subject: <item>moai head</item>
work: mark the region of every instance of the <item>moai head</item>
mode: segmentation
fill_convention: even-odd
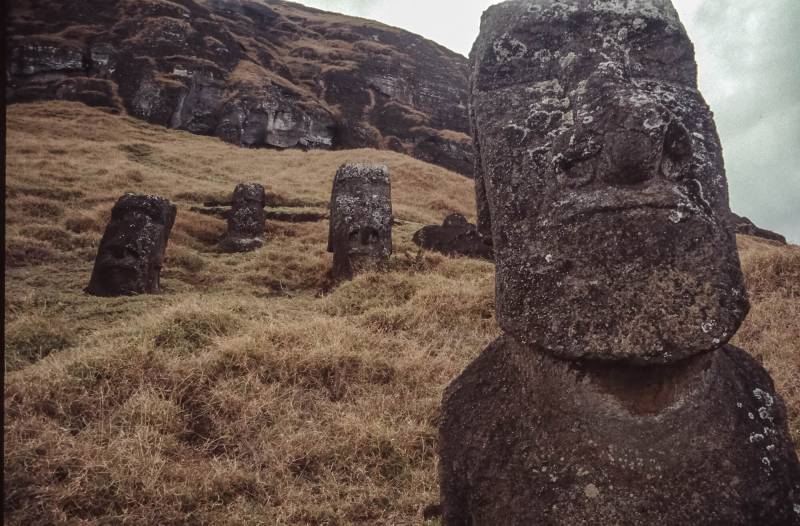
[[[160,273],[169,235],[176,217],[176,207],[167,199],[157,196],[126,193],[117,202],[113,208],[111,219],[101,240],[87,292],[99,296],[117,296],[148,293],[156,293],[160,291]]]
[[[497,313],[500,326],[519,341],[563,357],[644,363],[670,363],[719,346],[731,338],[749,310],[733,234],[728,225],[728,194],[720,144],[711,113],[698,90],[692,45],[669,0],[512,0],[492,7],[483,15],[481,32],[471,54],[471,109],[479,162],[477,174],[490,215],[497,267]]]
[[[266,197],[264,187],[256,183],[239,183],[233,192],[232,208],[228,216],[228,229],[220,244],[221,249],[225,252],[246,252],[260,248],[263,244],[262,238],[265,228],[265,217],[264,208],[266,204]]]
[[[330,209],[330,226],[328,250],[334,253],[333,278],[350,278],[355,271],[383,268],[392,252],[392,214],[390,180],[387,167],[382,165],[356,164],[347,164],[340,167],[334,179]]]

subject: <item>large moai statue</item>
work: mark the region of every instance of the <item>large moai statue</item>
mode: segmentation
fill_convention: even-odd
[[[471,54],[471,107],[479,170],[475,171],[495,243],[497,319],[504,333],[445,390],[440,431],[440,475],[444,525],[783,525],[800,524],[800,464],[788,432],[785,407],[766,371],[746,353],[728,344],[749,310],[729,215],[727,187],[720,144],[711,113],[697,89],[693,47],[669,0],[513,0],[491,7],[483,16],[480,34]]]
[[[111,219],[101,240],[92,275],[86,291],[92,295],[103,296],[117,296],[156,293],[160,292],[160,273],[168,239],[176,217],[176,207],[167,199],[157,196],[126,193],[117,202],[112,210]]]
[[[260,248],[263,244],[263,237],[265,230],[265,218],[266,194],[263,186],[256,183],[240,183],[235,188],[232,198],[232,207],[227,215],[228,225],[227,230],[220,242],[220,249],[224,252],[248,252]]]
[[[334,279],[349,279],[357,272],[365,270],[379,270],[385,267],[392,252],[392,225],[393,221],[391,199],[390,177],[387,166],[354,163],[341,166],[336,174],[333,185],[330,209],[330,225],[328,251],[334,254],[333,268],[331,274]]]

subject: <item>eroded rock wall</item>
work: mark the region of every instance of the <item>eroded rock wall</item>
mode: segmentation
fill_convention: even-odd
[[[472,172],[472,150],[467,113],[467,59],[416,35],[367,20],[357,19],[279,1],[163,0],[82,0],[41,3],[33,0],[19,0],[10,7],[7,29],[7,99],[10,103],[51,99],[75,100],[139,117],[149,122],[218,138],[246,147],[307,148],[390,148],[468,175]]]

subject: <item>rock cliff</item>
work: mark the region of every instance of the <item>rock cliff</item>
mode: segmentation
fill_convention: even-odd
[[[472,169],[472,150],[466,106],[467,59],[419,36],[375,22],[329,13],[282,1],[212,0],[62,0],[56,1],[18,0],[8,9],[6,50],[7,98],[9,103],[48,99],[76,100],[132,115],[157,124],[219,138],[245,147],[310,148],[341,148],[372,147],[402,152],[470,176]]]

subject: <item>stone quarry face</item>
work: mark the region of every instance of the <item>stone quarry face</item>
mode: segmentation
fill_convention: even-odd
[[[334,180],[330,209],[330,226],[328,250],[334,254],[332,274],[335,279],[352,277],[355,272],[364,270],[379,269],[385,266],[392,251],[392,213],[389,171],[384,165],[356,164],[346,164],[339,168]]]
[[[225,252],[246,252],[260,248],[263,244],[262,236],[265,230],[265,216],[266,196],[264,187],[256,183],[240,183],[234,190],[231,210],[228,215],[228,229],[220,244],[221,250]]]
[[[99,296],[117,296],[160,292],[160,273],[168,239],[176,216],[176,207],[166,199],[158,196],[127,193],[122,196],[113,207],[111,219],[101,240],[87,292]]]
[[[571,526],[580,524],[781,526],[800,524],[800,468],[786,424],[786,410],[766,371],[745,352],[728,346],[673,364],[647,367],[563,360],[518,344],[507,335],[490,345],[445,391],[440,432],[440,475],[444,522],[446,526],[543,524]]]
[[[723,345],[734,333],[749,310],[733,235],[728,223],[728,193],[720,145],[712,116],[697,87],[692,45],[669,0],[598,1],[592,0],[514,0],[491,7],[484,15],[480,35],[472,51],[471,101],[478,162],[478,201],[486,211],[478,226],[491,224],[497,268],[497,313],[500,326],[523,343],[533,344],[562,357],[667,364]]]

